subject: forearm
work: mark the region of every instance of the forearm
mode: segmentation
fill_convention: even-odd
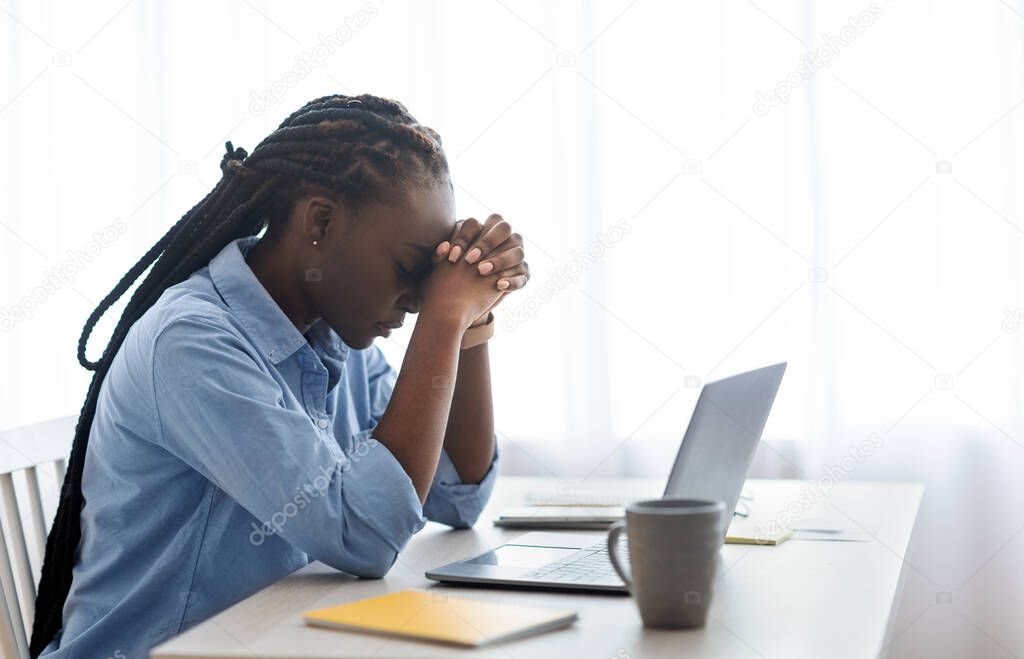
[[[435,473],[446,430],[453,394],[453,384],[456,380],[463,323],[459,321],[450,321],[439,315],[431,317],[421,314],[414,329],[406,354],[387,408],[375,430],[374,437],[390,450],[413,482],[421,503],[426,499]]]
[[[460,352],[456,382],[444,440],[444,447],[464,483],[478,483],[486,474],[493,460],[494,440],[493,406],[490,377],[490,369],[487,342]]]

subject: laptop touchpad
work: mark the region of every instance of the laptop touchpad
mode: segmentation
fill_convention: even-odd
[[[507,567],[536,568],[569,556],[580,550],[576,548],[561,548],[526,545],[515,545],[509,544],[462,562],[472,564],[480,564]]]

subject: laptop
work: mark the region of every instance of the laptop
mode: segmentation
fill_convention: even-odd
[[[747,474],[784,373],[787,363],[780,363],[708,383],[702,388],[664,491],[663,497],[708,499],[725,501],[729,517],[735,512]],[[430,570],[424,575],[429,579],[446,582],[525,587],[535,589],[560,589],[617,592],[626,592],[626,586],[610,566],[604,535],[534,531],[520,536],[513,541],[479,555]],[[628,543],[620,554],[628,563]],[[609,519],[599,519],[600,523],[607,524]]]

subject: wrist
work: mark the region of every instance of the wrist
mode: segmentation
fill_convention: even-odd
[[[476,318],[470,326],[469,324],[469,328],[474,328],[489,324],[494,321],[493,311],[489,311],[484,314]]]
[[[485,317],[485,321],[481,323],[472,325],[463,333],[462,340],[460,346],[462,350],[471,349],[484,344],[493,336],[495,327],[493,313],[489,311]]]
[[[474,319],[456,308],[429,307],[424,306],[419,313],[420,322],[425,322],[431,325],[451,331],[456,334],[461,335]]]

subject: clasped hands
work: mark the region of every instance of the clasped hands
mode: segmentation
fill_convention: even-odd
[[[482,224],[473,217],[457,222],[450,239],[439,243],[435,250],[437,267],[446,262],[456,265],[469,264],[474,265],[481,276],[496,277],[495,286],[501,293],[488,308],[471,323],[470,327],[486,323],[490,313],[510,292],[524,288],[530,277],[529,267],[525,259],[525,252],[521,235],[513,231],[511,225],[499,215],[493,214]]]

